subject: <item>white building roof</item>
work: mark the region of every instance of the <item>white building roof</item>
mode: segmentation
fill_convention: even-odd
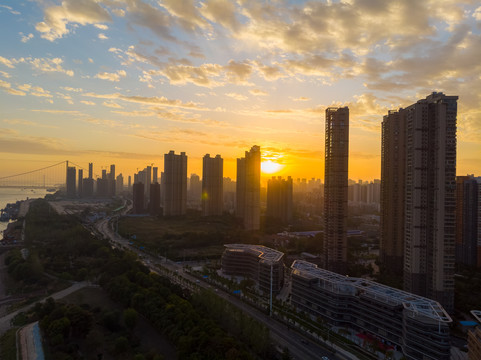
[[[293,273],[308,279],[318,279],[321,287],[333,292],[343,294],[364,297],[368,297],[392,306],[400,305],[416,314],[422,315],[438,322],[451,323],[452,319],[438,302],[427,298],[361,278],[354,278],[335,273],[318,267],[314,264],[301,260],[296,260],[292,265]]]

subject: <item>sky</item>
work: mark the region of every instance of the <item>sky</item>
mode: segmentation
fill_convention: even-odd
[[[324,114],[327,106],[348,106],[350,110],[349,179],[380,179],[382,117],[390,110],[407,106],[435,91],[458,96],[458,142],[457,173],[481,175],[481,9],[479,1],[427,0],[266,1],[252,0],[0,0],[0,177],[14,174],[69,160],[85,168],[93,161],[95,174],[115,163],[117,172],[128,176],[150,164],[163,170],[163,155],[171,150],[188,155],[188,173],[202,174],[202,156],[220,154],[224,159],[224,175],[235,178],[235,160],[255,145],[260,145],[264,163],[271,160],[273,175],[323,179],[324,173]]]

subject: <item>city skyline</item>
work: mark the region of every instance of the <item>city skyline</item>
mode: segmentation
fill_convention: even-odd
[[[308,178],[324,178],[324,110],[330,106],[349,106],[351,115],[349,178],[380,179],[382,117],[389,111],[404,107],[434,91],[458,95],[458,175],[481,172],[481,125],[479,107],[481,84],[478,61],[481,49],[481,6],[457,1],[446,1],[441,8],[431,0],[415,5],[396,1],[373,3],[363,1],[329,2],[280,1],[272,3],[217,1],[66,1],[58,2],[0,2],[0,18],[4,32],[0,54],[0,141],[1,177],[68,159],[79,164],[94,163],[104,167],[115,162],[119,173],[128,174],[153,163],[159,168],[163,167],[163,154],[172,149],[190,156],[188,173],[202,174],[202,157],[207,153],[220,154],[224,160],[224,175],[235,179],[235,159],[254,143],[261,147],[264,165],[270,160],[274,175]]]

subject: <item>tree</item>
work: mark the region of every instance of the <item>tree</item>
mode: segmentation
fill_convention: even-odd
[[[123,316],[125,325],[131,330],[134,328],[137,322],[137,320],[138,314],[136,310],[132,308],[128,308],[123,311]]]

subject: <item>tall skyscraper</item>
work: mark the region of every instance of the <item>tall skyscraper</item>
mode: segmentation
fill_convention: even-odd
[[[203,158],[202,193],[202,216],[217,216],[222,215],[223,211],[223,160],[219,154],[215,158],[211,158],[209,154],[206,154]]]
[[[478,197],[477,195],[478,202],[477,223],[477,266],[481,268],[481,176],[475,177],[475,179],[477,181],[478,187]]]
[[[116,188],[116,192],[117,194],[121,194],[124,190],[124,179],[122,174],[119,174],[116,178],[115,184]]]
[[[382,265],[382,271],[399,276],[403,273],[404,239],[404,222],[405,190],[406,160],[406,135],[405,112],[401,111],[389,111],[388,115],[384,116],[382,124],[381,173],[381,226],[380,249],[380,258]]]
[[[150,184],[150,193],[149,206],[149,210],[150,214],[154,216],[160,214],[160,184],[157,182]]]
[[[258,230],[260,227],[260,176],[261,166],[260,168],[261,159],[260,146],[254,145],[249,152],[245,151],[245,158],[237,158],[237,172],[236,195],[236,213],[237,217],[243,218],[244,228],[247,230]]]
[[[79,169],[78,172],[78,180],[77,189],[77,193],[79,197],[83,197],[83,169]]]
[[[75,197],[76,195],[76,169],[77,168],[68,166],[68,162],[67,164],[66,185],[66,192],[68,197]]]
[[[187,192],[189,206],[190,208],[199,209],[201,205],[202,187],[202,183],[199,176],[196,174],[191,174],[189,181],[188,188],[188,194]]]
[[[159,179],[158,178],[158,167],[153,167],[152,170],[152,184],[158,183]]]
[[[266,216],[271,218],[280,220],[284,224],[288,224],[292,221],[293,207],[293,182],[291,177],[288,177],[287,180],[280,177],[273,177],[268,180],[267,191],[267,201]]]
[[[141,182],[137,182],[133,184],[133,213],[135,214],[139,214],[144,213],[145,209],[144,202],[144,184]]]
[[[163,199],[163,214],[166,216],[184,215],[186,213],[187,195],[187,157],[183,151],[180,155],[175,155],[174,151],[170,151],[168,154],[164,154],[164,165],[163,180],[162,178],[164,192]]]
[[[348,166],[349,144],[349,111],[348,107],[337,108],[329,107],[326,111],[325,138],[325,166],[324,209],[324,247],[325,265],[328,270],[343,274],[347,273],[347,221],[348,199]]]
[[[456,255],[456,263],[472,266],[477,266],[477,258],[478,206],[478,184],[473,176],[456,176],[456,243],[455,247]]]
[[[93,180],[93,163],[89,163],[89,169],[88,178]]]
[[[403,272],[404,290],[436,300],[449,312],[453,311],[454,292],[456,185],[456,136],[457,96],[447,96],[442,93],[433,93],[424,99],[420,100],[406,108],[389,114],[383,124],[383,169],[382,212],[383,216],[382,251],[384,255],[399,256],[399,244],[388,243],[395,237],[397,242],[400,230],[396,226],[404,226],[403,260],[404,264]],[[401,201],[404,201],[404,213],[401,212]],[[385,257],[383,261],[388,262],[390,257]],[[405,191],[400,194],[403,186]],[[390,245],[393,251],[388,251]]]

